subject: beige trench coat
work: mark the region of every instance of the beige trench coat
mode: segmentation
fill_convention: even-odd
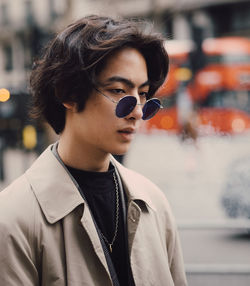
[[[107,265],[102,247],[88,208],[76,187],[63,167],[52,153],[50,145],[35,162],[28,171],[0,193],[0,285],[9,286],[29,286],[33,285],[52,286],[81,286],[85,285],[108,286],[112,285]],[[155,286],[186,285],[182,256],[175,223],[166,198],[157,187],[144,177],[122,166],[114,161],[118,169],[128,197],[128,212],[127,216],[128,228],[128,238],[131,266],[136,286]]]

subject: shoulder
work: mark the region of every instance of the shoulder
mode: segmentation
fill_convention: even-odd
[[[34,222],[39,205],[33,193],[29,183],[26,178],[25,174],[18,178],[2,191],[0,193],[0,233],[4,230],[8,230],[12,232],[22,230],[21,232],[30,230],[31,226]]]
[[[20,209],[24,203],[27,207],[30,200],[35,200],[35,198],[25,174],[24,174],[18,178],[3,190],[0,193],[0,202],[1,206],[0,211],[4,206],[9,207],[9,206],[13,209]]]
[[[152,208],[157,211],[157,213],[170,218],[173,222],[173,217],[171,208],[168,200],[166,196],[158,186],[149,179],[143,175],[133,170],[127,168],[119,164],[118,169],[121,175],[124,184],[128,192],[131,197],[136,199],[140,199],[146,202]]]
[[[126,168],[126,173],[129,174],[130,180],[132,180],[135,186],[136,187],[142,190],[145,192],[153,198],[162,200],[166,202],[167,202],[166,196],[164,194],[160,188],[152,181],[148,178],[143,175],[142,174],[130,169]]]

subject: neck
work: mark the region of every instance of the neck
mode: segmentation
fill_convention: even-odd
[[[62,135],[59,140],[58,149],[58,153],[63,162],[67,165],[71,167],[79,169],[88,171],[103,172],[107,171],[109,166],[110,158],[110,154],[102,152],[99,150],[94,149],[89,146],[81,144],[77,144],[77,142],[68,139]]]

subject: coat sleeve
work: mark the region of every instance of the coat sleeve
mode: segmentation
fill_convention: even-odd
[[[31,286],[38,285],[38,273],[31,256],[31,251],[28,243],[22,233],[17,232],[13,233],[11,226],[6,223],[0,222],[0,277],[1,285],[15,286],[20,285]]]
[[[33,231],[34,219],[34,212],[33,214],[34,205],[29,197],[24,192],[20,191],[20,186],[19,189],[9,188],[0,192],[0,285],[16,286],[19,285],[32,286],[39,285],[39,275],[36,266],[36,256],[34,250],[35,248]]]
[[[172,258],[170,264],[170,269],[171,273],[174,283],[175,286],[187,286],[186,274],[185,271],[183,257],[181,246],[178,233],[176,227],[174,231],[175,232],[173,237],[174,237],[173,249],[172,254]]]

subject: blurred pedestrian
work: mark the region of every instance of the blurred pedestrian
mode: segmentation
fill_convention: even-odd
[[[150,119],[161,107],[158,99],[152,97],[165,78],[168,70],[168,59],[160,35],[150,32],[144,23],[136,21],[115,20],[108,17],[88,16],[70,25],[56,36],[49,44],[31,74],[31,89],[34,100],[34,115],[45,118],[59,136],[58,142],[49,146],[26,172],[0,194],[0,275],[1,285],[47,285],[103,285],[186,285],[182,256],[175,222],[167,200],[163,194],[152,182],[118,163],[110,154],[123,154],[127,151],[141,120]]]

